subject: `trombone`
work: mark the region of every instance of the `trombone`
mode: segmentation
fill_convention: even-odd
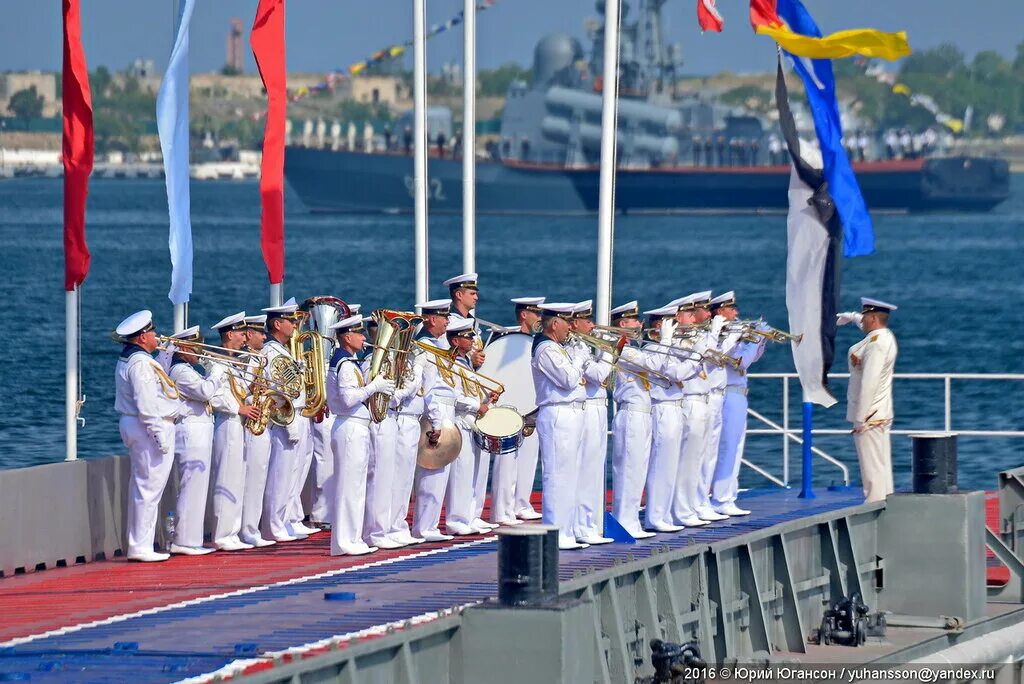
[[[261,371],[267,365],[267,359],[261,353],[235,350],[215,345],[165,336],[158,335],[159,344],[156,350],[174,353],[182,353],[194,356],[201,362],[216,362],[242,369],[249,369],[254,360],[257,366]]]
[[[648,352],[665,355],[687,361],[699,361],[722,367],[730,367],[736,370],[740,370],[742,361],[738,358],[710,349],[700,352],[690,349],[668,345],[657,342],[647,342],[642,349]]]
[[[594,349],[598,351],[608,353],[612,358],[611,364],[614,371],[619,371],[631,374],[639,378],[643,381],[664,388],[668,388],[676,384],[670,377],[661,373],[644,367],[628,358],[621,358],[622,351],[625,347],[626,337],[621,337],[618,342],[613,342],[601,337],[575,332],[569,332],[569,340],[575,338]]]
[[[476,396],[482,401],[488,400],[492,395],[499,396],[505,391],[504,385],[495,379],[484,375],[473,369],[455,363],[455,351],[441,348],[429,343],[419,340],[414,340],[415,344],[421,349],[431,355],[427,360],[436,366],[440,378],[450,387],[455,388],[456,378],[460,382],[464,393],[469,396]]]
[[[803,334],[795,334],[771,327],[763,330],[756,327],[763,322],[763,318],[758,320],[732,321],[722,329],[728,332],[742,332],[744,341],[758,342],[762,339],[778,343],[791,342],[798,346],[803,338]]]

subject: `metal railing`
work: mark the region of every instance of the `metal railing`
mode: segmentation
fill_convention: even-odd
[[[747,435],[777,435],[782,438],[783,468],[782,478],[774,477],[762,467],[743,458],[743,464],[778,485],[788,487],[790,483],[790,442],[803,445],[802,426],[792,427],[790,419],[790,381],[799,379],[795,372],[783,373],[753,373],[748,376],[751,380],[781,380],[783,384],[782,401],[782,420],[781,424],[748,407],[748,415],[767,427],[747,429]],[[981,437],[1024,438],[1024,430],[966,430],[954,429],[952,418],[952,384],[954,380],[997,381],[1024,382],[1024,374],[972,373],[895,373],[894,380],[942,380],[944,393],[944,412],[943,431],[954,432],[961,436]],[[843,462],[817,447],[812,447],[812,454],[839,469],[846,485],[850,482],[849,469]],[[811,431],[811,435],[850,435],[850,429],[818,428]],[[926,428],[910,429],[905,428],[891,430],[892,435],[910,435],[930,430]],[[849,379],[849,373],[834,373],[829,375],[830,379]]]

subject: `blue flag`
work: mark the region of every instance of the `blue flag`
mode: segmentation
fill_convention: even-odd
[[[823,169],[828,188],[842,222],[844,231],[844,256],[851,257],[867,255],[874,252],[874,235],[872,221],[842,142],[842,128],[831,61],[826,59],[807,59],[787,53],[803,82],[823,159]],[[821,38],[822,33],[800,0],[778,0],[777,12],[794,33]]]
[[[196,0],[183,0],[176,36],[167,68],[157,98],[157,123],[165,173],[170,225],[169,247],[172,266],[171,287],[168,295],[172,303],[181,304],[189,301],[193,279],[193,247],[190,217],[189,158],[189,27]]]

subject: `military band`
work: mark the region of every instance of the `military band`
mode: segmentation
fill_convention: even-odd
[[[150,311],[142,311],[122,321],[114,336],[124,346],[115,371],[115,409],[121,414],[120,431],[131,461],[127,557],[144,563],[167,559],[153,547],[160,501],[175,464],[177,526],[166,550],[181,556],[243,550],[298,540],[329,526],[332,555],[362,555],[424,542],[445,541],[539,518],[559,529],[559,549],[569,550],[613,542],[615,532],[606,530],[609,402],[613,402],[610,516],[635,540],[749,515],[737,502],[747,423],[748,369],[764,355],[767,341],[792,339],[761,321],[740,320],[736,293],[696,292],[642,313],[636,300],[611,309],[611,326],[594,325],[592,301],[548,304],[542,296],[513,298],[516,325],[504,327],[474,317],[479,294],[477,274],[468,272],[445,281],[452,298],[419,302],[415,313],[381,310],[368,317],[332,297],[266,308],[261,316],[229,315],[212,326],[219,337],[216,345],[205,344],[198,325],[166,338],[157,337]],[[848,353],[850,372],[848,410],[868,501],[881,500],[893,491],[890,445],[893,369],[898,348],[887,321],[896,306],[865,297],[861,312],[839,314],[838,324],[855,322],[866,334]],[[507,381],[528,382],[536,403],[512,412],[521,422],[513,435],[488,433],[489,412],[501,416],[503,385],[483,374],[487,363],[479,324],[491,328],[489,343],[506,337],[523,351],[529,378],[511,377]],[[327,299],[340,303],[335,315],[310,323],[309,302]],[[324,340],[319,364],[296,335],[310,330]],[[538,458],[542,467],[542,513],[536,513],[531,500]],[[370,322],[410,332],[396,337],[367,329]],[[312,495],[308,518],[300,496],[308,482]],[[484,521],[488,481],[491,489],[490,521]],[[208,498],[213,512],[212,527],[204,530]]]

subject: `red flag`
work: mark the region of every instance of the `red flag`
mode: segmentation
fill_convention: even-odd
[[[697,10],[698,22],[702,31],[722,32],[724,22],[715,5],[715,0],[697,0]]]
[[[80,0],[63,0],[63,57],[62,80],[63,126],[62,160],[64,169],[64,220],[65,288],[69,292],[83,282],[89,270],[91,257],[87,246],[85,232],[85,216],[89,176],[93,168],[94,152],[93,114],[87,66],[81,39]]]
[[[251,46],[267,94],[268,104],[266,117],[260,180],[261,210],[261,247],[271,285],[282,283],[284,275],[284,176],[283,172],[287,99],[286,87],[285,8],[284,0],[260,0],[250,37]]]
[[[779,17],[777,13],[777,0],[750,0],[750,20],[753,27],[756,30],[758,26],[777,27],[783,26],[783,22]]]

